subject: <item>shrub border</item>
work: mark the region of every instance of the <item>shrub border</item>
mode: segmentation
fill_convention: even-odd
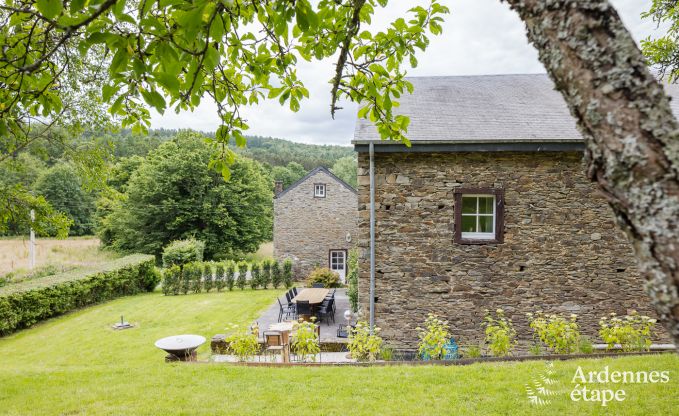
[[[155,256],[137,254],[107,262],[93,269],[72,271],[30,281],[11,284],[0,289],[0,335],[7,335],[19,329],[27,328],[40,321],[86,306],[92,305],[123,296],[154,290],[159,280],[155,267]]]

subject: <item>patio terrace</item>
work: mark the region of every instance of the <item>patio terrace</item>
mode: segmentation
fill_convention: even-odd
[[[320,328],[320,341],[322,348],[330,344],[344,344],[348,343],[348,338],[341,338],[337,337],[337,329],[340,324],[349,324],[344,317],[344,312],[350,308],[346,289],[341,288],[336,290],[335,299],[336,306],[335,323],[330,320],[329,325],[325,320],[319,324]],[[261,335],[263,331],[268,330],[270,325],[278,322],[279,310],[279,303],[276,300],[255,322],[259,325],[260,331],[260,342],[263,342]],[[287,304],[285,296],[281,294],[280,299],[284,306]]]

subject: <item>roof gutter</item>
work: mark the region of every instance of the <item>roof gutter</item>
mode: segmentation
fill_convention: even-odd
[[[356,152],[363,153],[368,152],[370,147],[374,147],[374,152],[383,153],[429,153],[438,152],[443,153],[466,152],[569,152],[584,151],[585,146],[582,140],[572,141],[542,141],[520,142],[502,142],[498,141],[490,142],[443,142],[439,141],[419,142],[412,142],[412,146],[408,147],[401,143],[389,142],[383,142],[376,146],[373,141],[354,141],[354,148]]]
[[[582,143],[584,139],[577,137],[571,137],[569,138],[552,138],[548,139],[530,138],[494,138],[478,139],[451,139],[411,140],[412,145],[433,144],[478,144],[501,143],[568,143],[575,142]],[[394,140],[382,140],[378,138],[372,139],[353,139],[350,144],[357,145],[373,143],[377,145],[383,145],[396,144],[406,146],[402,143]]]

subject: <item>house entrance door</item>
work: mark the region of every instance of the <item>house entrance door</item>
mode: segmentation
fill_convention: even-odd
[[[343,284],[346,283],[346,250],[330,250],[329,257],[329,268],[333,271],[339,274],[340,280]]]

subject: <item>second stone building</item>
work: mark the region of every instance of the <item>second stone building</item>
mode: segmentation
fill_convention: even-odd
[[[354,244],[357,228],[357,197],[356,190],[336,176],[323,166],[314,169],[301,179],[283,191],[278,183],[274,200],[274,255],[280,262],[288,258],[293,260],[295,279],[304,279],[315,267],[326,267],[338,273],[342,282],[346,282],[348,251]]]

